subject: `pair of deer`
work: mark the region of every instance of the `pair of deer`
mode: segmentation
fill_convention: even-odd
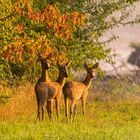
[[[37,59],[41,62],[42,70],[42,74],[37,83],[35,86],[35,90],[37,101],[38,109],[37,120],[41,120],[41,110],[42,112],[42,121],[44,118],[44,106],[46,105],[47,112],[50,120],[52,120],[53,104],[53,100],[55,100],[56,106],[56,110],[58,121],[59,119],[59,106],[62,93],[62,91],[64,95],[65,109],[65,113],[67,120],[68,118],[68,104],[69,100],[71,101],[70,110],[70,120],[75,119],[77,111],[76,106],[78,101],[80,100],[82,101],[83,115],[85,115],[85,111],[86,100],[88,93],[88,89],[91,84],[92,80],[94,77],[96,73],[96,70],[98,66],[98,63],[92,66],[94,67],[89,68],[85,62],[84,67],[86,69],[87,73],[87,75],[84,81],[82,82],[66,82],[65,84],[65,78],[69,77],[68,76],[67,71],[68,65],[69,67],[70,62],[67,63],[62,65],[58,65],[59,73],[58,79],[54,82],[53,82],[49,79],[47,71],[50,67],[47,59],[38,58],[40,59]]]

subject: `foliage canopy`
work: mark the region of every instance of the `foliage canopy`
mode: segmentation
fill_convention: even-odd
[[[94,63],[96,61],[105,60],[109,62],[113,61],[112,60],[112,56],[110,54],[111,50],[105,47],[108,43],[117,37],[114,36],[104,42],[100,42],[100,37],[102,37],[106,31],[110,30],[116,26],[123,25],[139,23],[140,21],[138,16],[132,21],[128,21],[127,19],[131,14],[133,9],[132,6],[137,0],[123,0],[102,1],[78,0],[74,1],[70,0],[66,1],[62,0],[57,1],[53,0],[29,0],[0,0],[0,34],[0,52],[1,78],[7,78],[7,74],[3,72],[7,69],[12,77],[15,76],[26,77],[25,75],[30,73],[29,79],[34,76],[35,66],[35,62],[38,52],[44,57],[51,54],[50,60],[54,63],[62,63],[69,60],[72,60],[72,66],[76,69],[81,67],[83,62],[86,61],[90,63]],[[119,17],[116,17],[115,14],[118,10],[121,13]],[[21,68],[22,74],[19,75],[16,71],[20,71]],[[32,66],[30,65],[32,62]]]

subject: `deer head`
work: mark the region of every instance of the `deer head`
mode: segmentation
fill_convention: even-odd
[[[97,72],[97,70],[96,70],[98,67],[99,63],[97,62],[98,63],[94,64],[90,69],[86,63],[84,63],[84,67],[86,70],[88,74],[91,78],[94,78]]]
[[[62,75],[67,78],[68,76],[67,69],[71,62],[70,61],[65,64],[59,65],[61,64],[57,64],[58,66],[58,70],[59,68],[60,75]]]
[[[37,57],[36,63],[39,62],[41,62],[42,67],[46,70],[49,70],[47,69],[51,68],[50,61],[49,63],[48,57],[44,58],[43,59],[39,53],[38,55],[38,59]]]

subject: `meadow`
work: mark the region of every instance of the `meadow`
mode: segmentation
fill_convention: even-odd
[[[90,89],[86,107],[87,110],[84,118],[82,112],[81,104],[79,103],[77,116],[75,122],[71,123],[67,122],[64,113],[64,107],[63,96],[62,98],[60,114],[60,122],[57,121],[55,111],[53,112],[54,120],[53,122],[49,121],[47,114],[45,112],[45,120],[35,123],[37,116],[37,104],[34,89],[35,84],[39,77],[39,82],[48,82],[47,71],[49,76],[52,81],[55,81],[59,70],[61,72],[57,82],[63,86],[64,78],[74,78],[75,72],[80,72],[79,77],[83,69],[89,74],[83,83],[88,87],[90,81],[95,75],[95,70],[98,66],[98,62],[107,62],[113,65],[115,72],[114,58],[117,54],[124,58],[125,54],[128,54],[123,48],[128,44],[133,42],[133,37],[137,36],[138,30],[133,34],[131,32],[124,36],[124,30],[120,29],[123,33],[122,41],[112,46],[119,46],[118,51],[113,52],[108,45],[119,37],[117,32],[106,36],[107,32],[120,26],[140,24],[140,19],[139,12],[134,13],[136,7],[139,5],[138,0],[112,1],[74,0],[0,0],[0,59],[0,140],[78,140],[140,140],[140,80],[137,84],[136,79],[140,79],[137,75],[135,80],[136,81],[129,79],[117,79],[117,78],[99,81],[95,80]],[[131,49],[136,50],[130,54],[130,57],[137,56],[134,52],[139,52],[137,45]],[[137,59],[129,62],[139,67],[139,53]],[[72,74],[67,74],[66,65],[71,60],[71,66],[67,69]],[[125,62],[127,60],[123,60],[120,68],[123,69],[122,64],[130,71]],[[99,67],[99,75],[103,75],[104,72],[102,72]],[[96,62],[91,68],[87,67]],[[41,63],[41,65],[37,64],[38,59]],[[122,55],[118,53],[123,49]],[[53,88],[49,88],[50,92]]]
[[[56,118],[55,109],[53,114],[54,116],[54,121],[50,122],[46,112],[45,119],[46,120],[35,123],[37,109],[36,100],[32,84],[27,84],[23,86],[16,87],[10,88],[12,87],[1,87],[0,94],[0,139],[3,140],[48,140],[46,139],[55,140],[77,140],[75,139],[84,140],[140,140],[140,101],[139,97],[140,93],[140,85],[127,81],[109,80],[108,82],[102,83],[102,87],[100,84],[90,89],[90,91],[86,107],[87,110],[85,118],[83,117],[80,102],[78,108],[78,113],[76,119],[76,121],[72,123],[68,123],[64,115],[64,106],[61,102],[61,112],[60,121],[58,122]]]

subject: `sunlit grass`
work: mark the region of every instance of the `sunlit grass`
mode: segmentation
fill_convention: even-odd
[[[126,139],[133,140],[137,140],[140,138],[139,134],[140,132],[140,128],[138,124],[136,123],[123,125],[121,126],[110,125],[110,124],[95,126],[97,127],[90,125],[93,123],[89,122],[79,122],[71,124],[61,123],[50,123],[46,121],[46,122],[35,124],[32,122],[22,122],[18,123],[14,122],[2,122],[0,125],[1,130],[0,133],[0,138],[3,139],[7,139],[11,140],[18,139],[32,139],[36,140],[43,139],[50,139],[54,140],[59,139],[66,140],[64,139],[71,140],[79,139],[88,140],[94,139],[101,140],[106,139],[106,140],[110,139],[110,140],[114,139],[115,140],[122,140]]]
[[[79,111],[75,122],[71,123],[67,123],[66,119],[65,118],[63,110],[61,110],[61,119],[59,123],[55,118],[55,122],[50,122],[46,116],[45,120],[42,122],[35,123],[36,113],[35,115],[35,111],[32,116],[21,117],[17,117],[17,119],[13,120],[7,120],[1,121],[0,126],[0,139],[9,140],[22,139],[43,140],[41,139],[62,140],[73,140],[77,139],[84,140],[105,140],[136,140],[140,139],[140,124],[139,126],[140,120],[140,104],[139,102],[131,101],[124,101],[126,102],[114,103],[106,103],[96,102],[92,104],[88,104],[87,107],[87,111],[86,118],[83,118],[81,111],[81,108],[79,108]]]
[[[96,95],[90,94],[86,106],[87,111],[85,119],[84,116],[83,118],[81,105],[79,102],[78,109],[78,113],[75,122],[71,123],[68,123],[65,117],[64,112],[64,103],[61,104],[60,121],[57,121],[56,117],[55,108],[53,114],[54,118],[54,122],[50,122],[46,112],[45,116],[45,120],[35,123],[37,112],[37,108],[35,96],[34,91],[32,85],[28,85],[11,89],[1,90],[0,94],[3,98],[9,96],[8,101],[4,103],[0,101],[0,140],[79,140],[136,140],[140,140],[140,102],[138,94],[139,94],[139,86],[133,86],[128,92],[132,94],[126,95],[125,89],[128,90],[126,83],[126,88],[122,88],[121,85],[119,86],[109,84],[109,87],[104,90]],[[113,93],[108,93],[110,91]],[[112,94],[115,93],[115,95]]]

